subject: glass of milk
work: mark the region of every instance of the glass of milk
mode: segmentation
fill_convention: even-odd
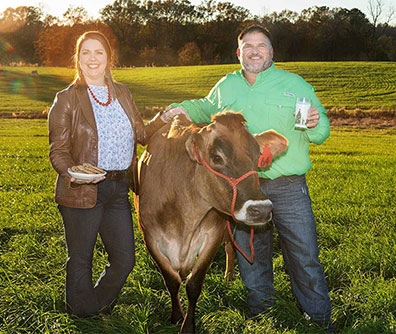
[[[296,101],[295,114],[295,128],[300,129],[307,129],[308,110],[310,109],[311,105],[311,100],[307,98],[303,97],[298,97]]]

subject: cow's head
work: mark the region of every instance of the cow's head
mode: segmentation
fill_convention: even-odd
[[[229,182],[215,173],[219,173],[229,178],[237,179],[249,172],[256,171],[260,153],[268,145],[273,158],[286,151],[288,142],[285,137],[272,130],[253,136],[245,126],[245,120],[241,114],[229,111],[220,113],[212,117],[212,123],[204,127],[198,132],[193,133],[186,142],[186,149],[191,159],[199,165],[197,172],[197,182],[202,196],[216,209],[230,216],[233,199],[233,189]],[[260,189],[257,176],[250,174],[236,185],[237,193],[234,209],[234,217],[239,221],[249,225],[259,226],[268,223],[271,219],[272,203],[263,194]]]

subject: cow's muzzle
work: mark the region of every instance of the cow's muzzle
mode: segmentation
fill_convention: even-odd
[[[270,222],[272,218],[272,202],[269,200],[260,200],[252,201],[254,200],[249,200],[244,203],[242,208],[234,213],[235,218],[239,221],[247,225],[252,226],[261,226],[266,224]]]

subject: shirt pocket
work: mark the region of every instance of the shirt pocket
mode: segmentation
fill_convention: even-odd
[[[294,120],[295,102],[295,98],[279,97],[274,98],[266,98],[266,105],[268,106],[269,116],[268,114],[270,123],[274,124],[274,126],[280,130],[289,131],[294,128]]]

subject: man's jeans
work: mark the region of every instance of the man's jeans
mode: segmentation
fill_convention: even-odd
[[[128,199],[129,185],[127,178],[117,181],[106,179],[98,184],[98,197],[96,206],[89,209],[82,209],[58,206],[63,218],[68,255],[66,270],[66,300],[68,312],[82,317],[96,314],[100,312],[109,313],[114,305],[120,291],[135,263],[133,227],[130,204]],[[108,255],[108,263],[94,288],[92,281],[92,264],[93,254],[98,232]]]
[[[263,192],[273,203],[273,221],[279,234],[280,243],[285,264],[290,277],[294,294],[302,309],[310,316],[313,321],[325,326],[330,324],[331,306],[323,270],[318,259],[319,250],[318,248],[315,221],[311,206],[311,201],[304,175],[298,176],[280,177],[274,180],[260,179],[261,188]],[[255,231],[254,240],[255,257],[252,265],[237,251],[237,256],[242,280],[248,291],[247,301],[252,317],[263,312],[270,306],[274,304],[273,269],[272,257],[273,253],[273,226],[262,233]],[[235,238],[240,247],[249,254],[249,247],[250,229],[238,224]]]

